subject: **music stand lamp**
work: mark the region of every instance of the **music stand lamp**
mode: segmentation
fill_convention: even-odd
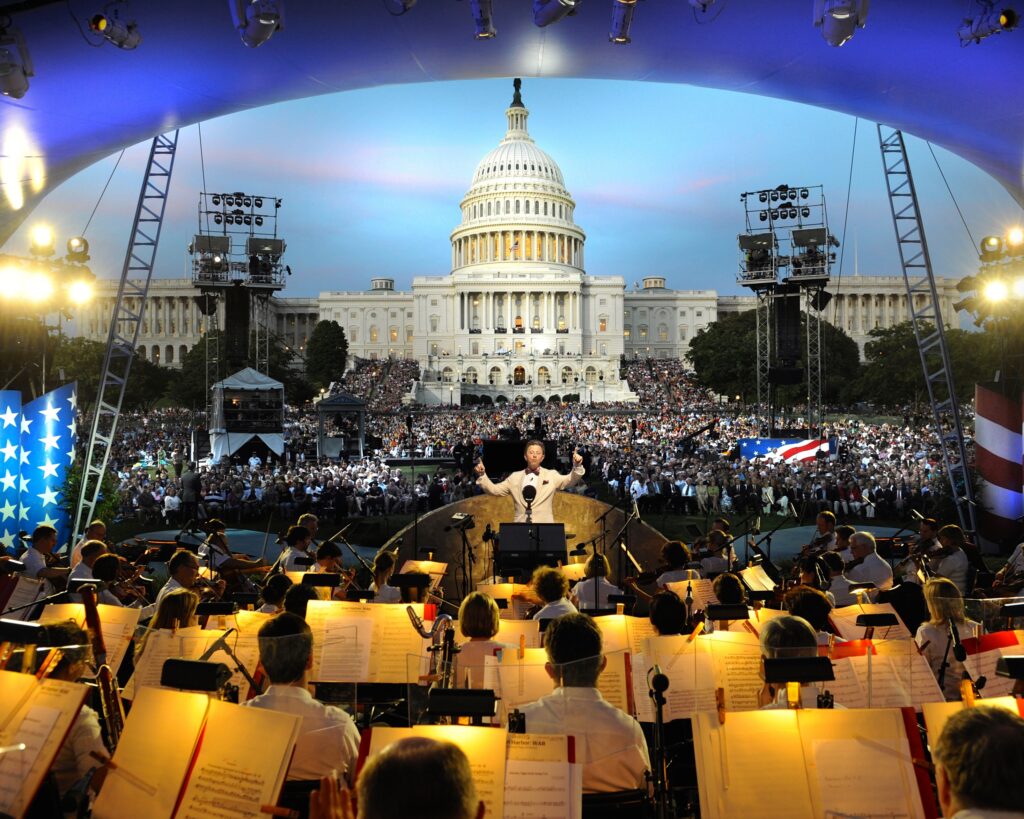
[[[870,640],[873,639],[875,628],[890,627],[899,625],[899,618],[893,613],[878,613],[874,614],[858,614],[854,625],[865,628],[864,639]]]
[[[800,656],[798,657],[764,658],[764,679],[767,684],[787,685],[787,698],[791,707],[802,707],[798,686],[805,683],[827,682],[836,680],[830,657],[812,656]],[[817,696],[817,708],[834,708],[834,696],[826,690]]]
[[[427,691],[426,715],[434,722],[447,718],[458,718],[462,717],[471,719],[473,725],[482,726],[484,717],[493,718],[497,713],[497,699],[494,691],[487,689],[449,689],[433,687]]]

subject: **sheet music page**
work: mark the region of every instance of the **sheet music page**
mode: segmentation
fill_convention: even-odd
[[[27,605],[40,599],[45,596],[45,582],[20,575],[15,575],[13,580],[14,586],[9,598],[1,608],[5,610]],[[4,615],[5,619],[27,620],[33,614],[33,607],[29,606],[19,611]]]
[[[700,712],[694,716],[693,731],[702,819],[777,819],[781,816],[804,817],[814,816],[804,765],[804,757],[796,720],[797,711],[776,710],[728,714],[724,725],[719,723],[716,713]]]
[[[509,736],[505,731],[487,727],[424,725],[410,728],[389,728],[375,727],[370,730],[370,739],[367,758],[374,756],[393,742],[412,736],[420,736],[452,742],[464,751],[469,760],[478,799],[484,801],[488,818],[501,819],[504,815],[506,751],[506,743]],[[361,766],[366,760],[360,759]]]
[[[208,633],[197,626],[173,631],[167,630],[156,630],[148,633],[142,652],[136,654],[134,672],[121,694],[125,699],[134,700],[142,687],[159,687],[164,663],[168,659],[174,658],[195,659],[201,654],[207,644]]]
[[[22,752],[12,751],[0,755],[0,809],[3,813],[18,816],[27,808],[38,782],[32,783],[32,792],[27,791],[34,768],[41,768],[44,774],[49,765],[42,757],[61,716],[59,709],[42,706],[29,706],[13,728],[10,744],[23,742],[26,747]],[[61,741],[57,738],[54,757]]]
[[[593,619],[601,633],[602,641],[602,649],[606,653],[628,650],[628,640],[625,615],[613,614],[595,617]]]
[[[998,676],[995,668],[1000,657],[1024,655],[1024,647],[1015,642],[1024,632],[1004,631],[986,635],[980,640],[963,641],[968,651],[968,655],[964,664],[965,668],[976,681],[979,676],[986,676],[987,682],[980,694],[987,698],[1008,696],[1012,694],[1015,682],[1012,678]],[[994,643],[1001,644],[988,648],[984,646]],[[980,644],[983,650],[972,650]]]
[[[544,666],[547,661],[546,650],[541,648],[525,650],[523,659],[519,659],[519,650],[502,652],[501,661],[496,665],[502,700],[501,704],[506,713],[522,704],[532,702],[554,691],[554,683],[546,672]]]
[[[698,649],[699,639],[691,641],[687,635],[653,636],[644,642],[645,652],[642,656],[644,668],[639,674],[634,670],[634,697],[639,721],[653,722],[655,717],[653,703],[649,697],[648,670],[657,664],[669,680],[669,687],[665,694],[666,703],[663,712],[665,721],[688,718],[698,711],[716,711],[714,666],[711,652]],[[634,667],[637,661],[634,656]]]
[[[862,639],[865,634],[865,627],[855,625],[856,619],[860,614],[879,614],[883,613],[897,615],[898,624],[894,626],[876,628],[874,634],[875,640],[908,639],[913,638],[909,631],[899,618],[894,608],[889,603],[879,604],[866,603],[851,605],[833,609],[829,618],[836,632],[846,640]]]
[[[835,680],[813,685],[817,689],[826,689],[833,695],[835,703],[848,709],[863,708],[868,708],[866,694],[859,675],[854,668],[850,658],[833,659],[832,664]]]
[[[120,819],[126,816],[144,816],[148,819],[170,819],[189,768],[211,699],[205,694],[142,686],[134,700],[113,758],[118,768],[109,772],[93,808],[93,819]]]
[[[516,647],[520,646],[520,635],[526,636],[525,647],[530,648],[541,648],[542,640],[539,621],[531,620],[502,620],[499,624],[498,634],[493,639]],[[468,638],[462,638],[459,642]]]
[[[580,816],[582,811],[582,776],[574,777],[573,739],[569,737],[531,734],[508,734],[507,739],[507,754],[504,789],[504,814],[506,819],[549,819],[554,816],[570,818]]]
[[[320,647],[321,658],[319,676],[320,680],[339,682],[362,682],[369,676],[371,648],[374,625],[372,618],[362,617],[331,619],[327,621],[323,640]]]
[[[757,695],[763,685],[761,674],[761,651],[757,638],[748,633],[716,632],[710,635],[700,635],[696,641],[700,650],[711,654],[715,676],[715,687],[724,687],[726,708],[729,712],[754,710],[758,709]]]
[[[238,660],[253,677],[259,661],[258,633],[251,630],[246,632],[235,631],[227,636],[226,640]],[[236,669],[236,663],[226,651],[219,649],[207,658],[208,661],[222,663],[228,666],[232,674],[230,683],[239,687],[239,701],[245,701],[248,697],[250,686],[241,671]],[[206,641],[198,651],[197,658],[205,653],[225,632],[208,630],[203,632]]]
[[[928,736],[929,745],[934,745],[941,734],[947,720],[964,707],[962,702],[950,702],[938,701],[924,704],[922,709]],[[1017,699],[1009,696],[1002,696],[980,699],[978,704],[1002,708],[1021,716]]]
[[[241,609],[234,614],[235,627],[241,632],[246,632],[251,631],[255,633],[269,619],[276,615],[268,613]]]
[[[521,592],[527,590],[528,586],[524,584],[509,583],[492,584],[484,583],[477,583],[476,590],[490,596],[496,600],[508,600],[508,607],[500,609],[500,619],[524,620],[526,612],[531,606],[524,601],[511,599],[511,595],[515,592]]]
[[[177,819],[260,819],[262,805],[275,805],[284,781],[301,725],[301,717],[267,709],[245,708],[237,704],[214,700],[210,702],[203,737],[178,810],[175,815]]]
[[[97,608],[104,642],[107,652],[107,663],[116,674],[127,651],[128,645],[134,635],[140,616],[140,610],[135,608],[98,604]],[[44,607],[39,619],[40,623],[52,623],[72,620],[85,629],[85,617],[84,604],[68,603],[66,604],[49,604]],[[85,677],[90,678],[95,677],[94,673],[85,673]]]
[[[750,589],[756,591],[773,591],[775,587],[774,583],[761,565],[746,567],[738,573],[746,586]]]
[[[866,655],[848,658],[864,692],[866,708],[897,708],[911,706],[919,711],[924,702],[942,701],[943,697],[933,674],[924,657],[919,655],[912,648],[912,653],[904,656],[878,655],[870,658]]]
[[[693,611],[706,610],[708,605],[715,605],[719,602],[713,591],[713,581],[706,579],[694,579],[667,583],[666,588],[676,593],[685,602],[688,586],[692,588]]]
[[[612,653],[605,653],[606,664],[597,681],[597,688],[607,702],[629,715],[633,715],[630,667],[630,655],[625,650]]]

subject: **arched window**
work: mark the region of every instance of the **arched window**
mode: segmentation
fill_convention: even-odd
[[[165,352],[165,358],[164,363],[168,365],[172,364],[174,360],[174,350],[172,345],[166,345]]]
[[[543,205],[543,215],[547,216],[548,214],[548,203],[545,201]]]
[[[487,206],[487,214],[488,216],[492,215],[492,203],[488,201]]]
[[[648,326],[643,324],[638,327],[639,339],[642,341],[648,339]]]
[[[151,360],[158,365],[160,362],[160,350],[157,345],[153,345],[152,348]]]
[[[607,315],[601,315],[598,319],[598,332],[607,332],[607,323],[608,319]]]
[[[492,385],[500,383],[501,377],[501,369],[496,366],[490,369],[488,378],[488,382]]]
[[[178,352],[178,358],[179,362],[183,362],[183,361],[187,354],[187,349],[186,345],[180,345]]]
[[[592,385],[596,383],[597,379],[597,373],[596,369],[592,366],[588,366],[585,371],[585,381],[588,385]]]
[[[658,342],[666,342],[669,340],[668,333],[668,329],[666,324],[659,324],[657,329],[658,337]]]
[[[445,367],[442,372],[442,380],[447,383],[454,382],[454,371],[449,367]]]
[[[399,331],[397,326],[391,326],[389,330],[389,337],[391,343],[397,343],[399,338]]]
[[[378,341],[379,331],[377,325],[371,325],[369,332],[369,336],[370,343],[377,343]]]
[[[569,366],[564,366],[561,373],[562,383],[573,383],[574,374],[573,369]]]
[[[511,213],[511,209],[510,211],[511,205],[510,200],[505,200],[505,214],[507,215]]]
[[[526,383],[526,376],[524,367],[520,366],[516,366],[513,373],[514,384],[521,385]]]
[[[631,325],[625,324],[623,334],[624,338],[628,340],[631,337],[632,329]]]
[[[359,326],[352,326],[349,331],[349,337],[353,343],[357,343],[359,340]]]
[[[530,213],[530,201],[526,199],[525,206],[525,213],[528,214]]]
[[[523,319],[521,315],[517,315],[514,320],[514,327],[517,329],[523,329]]]
[[[537,372],[538,384],[543,385],[550,385],[551,381],[550,372],[546,366],[539,367]]]
[[[478,373],[474,367],[468,367],[465,372],[465,379],[467,383],[474,384],[478,383]]]
[[[518,214],[520,213],[520,205],[521,203],[519,199],[515,200],[515,213]]]
[[[439,319],[439,315],[431,315],[429,318],[430,328],[432,333],[438,332]]]
[[[534,202],[534,213],[539,215],[540,211],[539,202],[536,199]]]
[[[687,326],[681,324],[678,329],[679,329],[679,340],[684,342],[687,338],[688,332]]]
[[[562,314],[557,317],[558,327],[559,330],[563,330],[567,328],[566,320],[564,314]]]

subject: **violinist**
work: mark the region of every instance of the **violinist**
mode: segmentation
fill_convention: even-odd
[[[822,592],[834,607],[836,598],[828,591],[831,585],[831,573],[821,554],[809,557],[803,558],[798,562],[799,574],[799,586],[813,589]]]
[[[851,581],[844,576],[845,565],[840,552],[827,552],[821,556],[822,563],[828,571],[829,583],[827,590],[835,606],[840,607],[854,604],[858,601],[855,596],[849,589]]]
[[[845,577],[852,582],[872,582],[878,590],[889,590],[893,584],[893,572],[888,562],[877,553],[875,538],[871,533],[864,531],[857,531],[850,537],[850,546],[853,556],[853,560],[847,564],[844,573]]]
[[[806,585],[802,585],[788,591],[783,599],[783,606],[791,615],[802,618],[808,622],[817,634],[818,645],[827,645],[838,642],[846,642],[842,638],[828,631],[828,620],[834,606],[824,593],[817,589]]]
[[[287,548],[279,561],[279,565],[283,571],[304,572],[309,570],[308,559],[312,557],[309,551],[312,539],[309,529],[301,525],[290,526],[285,536]]]
[[[677,594],[670,590],[663,590],[654,595],[649,606],[649,619],[653,628],[659,636],[684,634],[687,616],[686,606]]]
[[[232,554],[229,550],[225,524],[220,519],[211,519],[206,523],[207,539],[199,548],[199,557],[210,564],[212,569],[218,572],[244,572],[248,570],[259,569],[263,567],[263,561],[259,559],[251,559]]]
[[[311,541],[313,546],[317,545],[316,540],[319,528],[319,521],[317,516],[311,513],[304,513],[297,519],[297,525],[306,528],[309,532]]]
[[[284,574],[276,574],[271,576],[263,586],[261,596],[262,604],[258,611],[262,613],[276,614],[283,611],[285,596],[288,590],[293,584],[291,578]]]
[[[341,584],[333,588],[331,598],[338,600],[346,600],[346,589],[351,585],[354,578],[354,572],[350,572],[344,569],[341,562],[341,549],[335,542],[325,542],[318,547],[316,554],[316,563],[310,570],[316,573],[341,574]]]
[[[941,528],[937,534],[938,548],[934,548],[927,553],[929,573],[934,577],[944,577],[953,582],[962,595],[966,595],[969,564],[969,559],[965,550],[966,538],[962,529],[958,525],[951,524]]]
[[[58,534],[54,527],[47,525],[39,525],[33,532],[31,538],[31,545],[19,559],[25,564],[24,573],[27,577],[44,580],[47,594],[52,594],[59,588],[65,588],[70,569],[50,565],[53,559],[53,552],[56,547]]]
[[[1019,594],[1024,581],[1024,543],[1019,543],[1004,566],[995,575],[993,586],[993,596],[1015,596]]]
[[[816,531],[811,541],[803,548],[801,557],[835,549],[836,545],[836,516],[826,509],[818,514],[815,521]]]
[[[844,563],[851,561],[853,557],[850,547],[849,540],[856,530],[853,526],[843,524],[834,528],[836,539],[833,549],[840,557]]]
[[[82,558],[81,552],[83,547],[88,541],[95,540],[105,543],[107,531],[105,523],[102,520],[96,519],[89,523],[82,539],[73,548],[70,558],[70,567],[73,571],[77,565],[81,562]]]
[[[680,541],[667,541],[661,547],[660,560],[664,569],[657,577],[655,582],[660,591],[669,583],[700,577],[698,570],[686,568],[692,561],[692,556],[688,548]],[[623,583],[645,599],[651,599],[652,595],[640,588],[638,584],[642,582],[649,583],[649,579],[642,578],[625,577]]]
[[[622,590],[610,583],[607,579],[611,572],[609,562],[606,556],[602,554],[594,554],[587,561],[584,568],[585,579],[575,585],[574,593],[579,603],[579,609],[583,611],[615,608],[609,602],[609,596],[622,594]]]
[[[174,553],[167,564],[170,578],[157,595],[156,602],[158,607],[167,595],[179,589],[194,590],[199,583],[200,579],[199,574],[200,568],[198,559],[193,553],[185,549],[181,549]],[[208,585],[220,595],[226,587],[225,581],[220,580]]]
[[[938,539],[939,527],[934,518],[922,518],[919,525],[919,535],[914,550],[917,554],[926,555],[938,546]]]
[[[79,551],[80,557],[80,561],[71,570],[69,580],[95,579],[92,571],[92,567],[98,557],[107,552],[106,544],[99,540],[88,540],[83,543],[82,547]]]
[[[704,577],[714,576],[730,570],[731,566],[730,555],[731,551],[731,539],[727,533],[719,529],[712,529],[708,534],[706,540],[707,550],[693,555],[698,561],[700,573]]]
[[[134,605],[144,606],[148,602],[142,592],[129,584],[123,585],[118,582],[121,560],[118,556],[105,551],[96,557],[91,566],[92,577],[107,586],[98,592],[98,602],[109,605],[123,606],[127,603]]]

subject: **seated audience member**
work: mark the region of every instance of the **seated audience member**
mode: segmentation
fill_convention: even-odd
[[[684,633],[686,622],[686,607],[681,598],[674,592],[670,590],[659,591],[654,595],[649,606],[649,620],[659,636],[676,635]]]
[[[292,587],[293,581],[285,574],[276,574],[267,579],[267,583],[263,586],[261,596],[262,604],[258,611],[262,613],[277,613],[283,610],[285,596],[288,589]]]
[[[947,663],[942,683],[943,694],[948,701],[960,700],[960,688],[964,667],[954,656],[951,642],[951,623],[956,629],[961,640],[980,634],[980,624],[965,617],[964,602],[959,590],[953,582],[946,578],[932,578],[924,585],[924,595],[929,613],[929,620],[921,624],[915,635],[915,641],[928,662],[937,680],[942,672],[943,662]]]
[[[285,612],[267,620],[260,628],[258,634],[260,665],[270,682],[268,690],[243,704],[247,707],[262,708],[297,715],[302,718],[299,737],[287,776],[292,780],[318,779],[336,769],[344,774],[349,784],[353,783],[360,736],[353,721],[344,711],[313,699],[308,690],[308,674],[313,664],[313,637],[310,628],[301,617]]]
[[[313,538],[308,529],[303,526],[295,525],[289,527],[285,536],[287,548],[281,558],[279,565],[282,571],[295,572],[303,572],[312,571],[311,567],[315,562],[314,556],[308,551]]]
[[[819,645],[827,645],[838,642],[845,642],[842,638],[830,632],[828,619],[833,607],[826,595],[817,589],[802,585],[794,588],[787,592],[783,600],[783,607],[792,615],[806,620],[816,632]]]
[[[511,647],[493,639],[498,632],[500,621],[500,611],[495,601],[488,595],[478,592],[471,592],[462,602],[458,614],[459,629],[468,642],[462,644],[457,656],[458,682],[459,687],[468,678],[468,688],[483,688],[485,656],[495,656],[496,652]]]
[[[373,603],[396,603],[401,602],[401,593],[398,588],[387,584],[396,567],[396,560],[394,552],[387,550],[382,550],[374,557],[373,570],[374,579],[370,586],[370,591],[374,592]]]
[[[89,778],[88,789],[97,792],[103,777],[103,771],[91,753],[95,752],[106,758],[109,754],[102,740],[101,729],[96,711],[83,704],[50,769],[62,798],[84,779]],[[75,682],[88,672],[88,662],[91,655],[90,641],[87,632],[72,621],[48,625],[51,646],[63,646],[61,658],[49,675],[52,679]]]
[[[976,707],[963,709],[951,715],[931,750],[936,767],[935,774],[937,793],[943,816],[949,819],[1009,819],[1024,815],[1024,719],[1008,710],[979,703]]]
[[[356,788],[357,814],[353,805],[347,815],[349,819],[433,819],[482,819],[485,814],[485,803],[477,797],[469,761],[465,753],[453,743],[422,737],[410,737],[392,743],[368,761],[358,777]],[[325,799],[323,795],[328,783],[322,781],[321,790],[311,798],[311,819],[339,819],[346,816],[345,812],[326,813],[334,805],[351,796],[335,791],[327,796],[322,811],[317,799]]]
[[[305,619],[309,601],[320,599],[315,587],[302,584],[293,584],[285,593],[283,604],[284,612],[293,614],[303,619]]]
[[[820,556],[829,573],[829,582],[828,591],[832,596],[835,607],[841,607],[857,603],[856,597],[850,590],[850,582],[844,575],[845,564],[839,552],[829,551]]]
[[[879,591],[884,591],[890,589],[893,583],[893,573],[889,563],[877,553],[875,538],[871,533],[864,531],[857,531],[850,538],[850,547],[855,565],[845,570],[845,577],[852,582],[872,582]]]
[[[522,597],[542,607],[532,617],[536,620],[550,620],[568,613],[576,613],[577,609],[567,598],[569,591],[568,581],[558,569],[541,565],[534,570],[528,589],[523,592],[513,592],[513,598]]]
[[[613,585],[606,579],[611,571],[607,557],[602,554],[594,554],[586,561],[584,572],[585,579],[577,583],[573,591],[581,611],[613,608],[608,599],[609,595],[622,595],[622,590],[618,587]]]
[[[762,625],[759,640],[763,659],[779,659],[818,656],[818,639],[812,626],[803,618],[790,615],[786,615],[771,619]],[[758,700],[762,709],[778,709],[787,708],[787,692],[785,683],[775,684],[765,683],[758,695]],[[817,708],[818,689],[814,684],[801,683],[801,701],[804,708]]]
[[[596,688],[597,680],[606,663],[602,650],[602,636],[592,618],[574,612],[552,620],[545,633],[545,645],[548,661],[544,668],[555,684],[554,692],[521,707],[527,733],[574,735],[577,742],[577,760],[583,762],[583,792],[605,792],[638,789],[645,786],[645,773],[650,767],[646,740],[638,722],[607,702]]]

